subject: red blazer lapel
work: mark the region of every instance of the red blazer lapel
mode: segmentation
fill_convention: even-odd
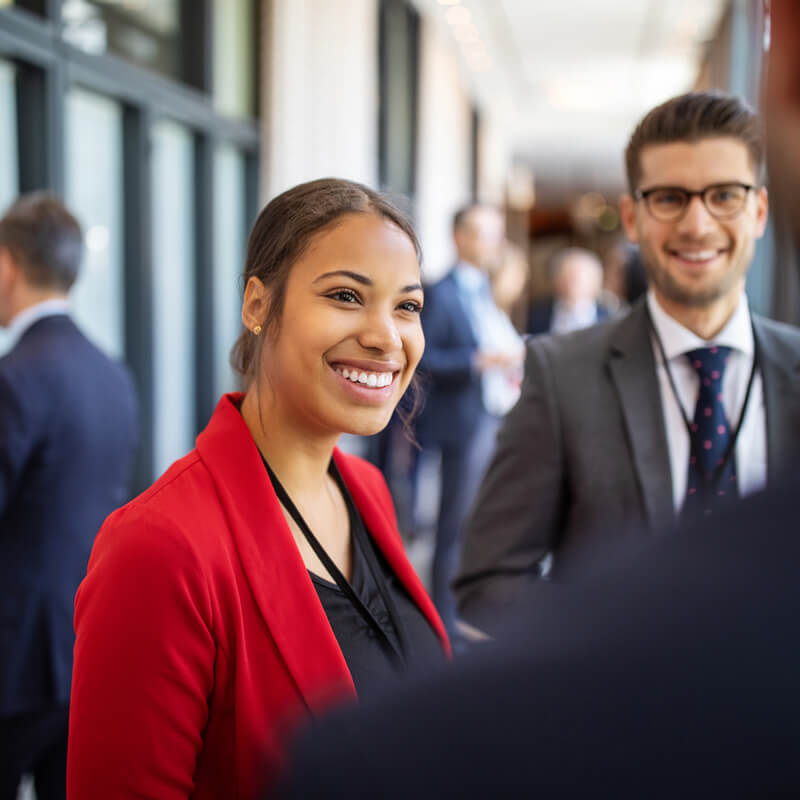
[[[229,522],[230,530],[245,574],[261,614],[310,711],[320,711],[333,700],[349,695],[355,696],[355,689],[345,661],[284,517],[254,441],[237,407],[242,395],[231,394],[222,397],[206,429],[197,438],[197,450],[216,484],[217,495]]]
[[[367,529],[401,582],[436,632],[447,654],[451,655],[449,641],[442,622],[428,594],[407,558],[399,535],[392,501],[385,483],[377,469],[359,460],[346,456],[337,449],[334,453],[334,459],[360,513]]]

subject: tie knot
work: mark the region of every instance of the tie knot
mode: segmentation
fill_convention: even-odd
[[[685,354],[701,379],[708,379],[712,381],[718,381],[722,379],[725,367],[731,348],[724,346],[710,346],[689,351]]]

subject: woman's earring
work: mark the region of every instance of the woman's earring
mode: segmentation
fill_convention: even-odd
[[[257,336],[261,334],[262,327],[261,325],[257,325],[252,329],[252,333]]]

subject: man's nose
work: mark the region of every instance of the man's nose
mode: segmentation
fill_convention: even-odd
[[[716,225],[716,220],[710,213],[706,207],[701,196],[695,195],[690,198],[683,215],[678,223],[679,229],[686,232],[698,233],[702,233],[712,228]]]

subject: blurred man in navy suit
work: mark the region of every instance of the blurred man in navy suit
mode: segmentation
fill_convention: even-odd
[[[504,223],[498,209],[474,204],[456,212],[453,222],[453,238],[457,254],[457,261],[442,279],[426,289],[422,317],[426,346],[419,370],[426,393],[425,402],[417,422],[417,436],[423,448],[441,453],[441,492],[433,564],[433,599],[450,633],[454,635],[455,601],[450,586],[459,558],[463,524],[493,452],[500,420],[518,398],[523,352],[522,342],[506,314],[495,305],[488,273],[500,257],[504,243]]]
[[[463,660],[450,673],[429,678],[375,706],[326,723],[299,751],[284,799],[350,796],[411,797],[598,797],[633,798],[797,796],[800,792],[800,646],[795,635],[800,606],[797,470],[787,470],[780,485],[745,500],[738,506],[668,536],[641,539],[604,555],[593,576],[568,585],[538,583],[518,600],[519,624],[496,648],[488,648],[473,661]],[[770,188],[792,224],[795,241],[800,245],[800,5],[794,0],[772,0],[772,46],[766,102],[769,137]]]
[[[44,192],[21,197],[0,220],[0,325],[10,329],[15,345],[0,361],[0,800],[14,800],[22,773],[32,773],[38,800],[64,797],[70,684],[72,667],[74,594],[84,574],[94,537],[105,516],[127,500],[127,480],[136,440],[136,400],[129,374],[89,342],[70,318],[67,294],[78,275],[82,254],[82,236],[78,223],[57,198]]]

